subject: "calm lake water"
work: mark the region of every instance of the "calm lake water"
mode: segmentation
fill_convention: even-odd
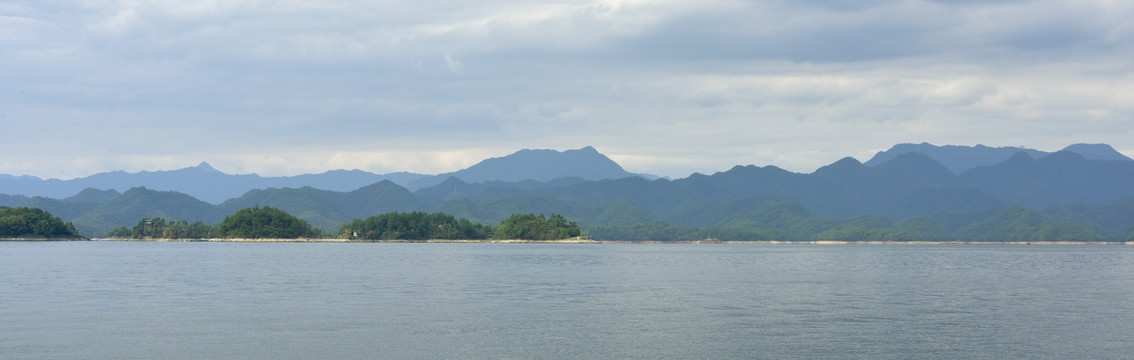
[[[737,358],[847,358],[870,359],[948,358],[1111,359],[1134,358],[1134,246],[674,245],[176,243],[63,242],[59,243],[0,243],[0,359],[183,359],[572,358],[576,359]]]

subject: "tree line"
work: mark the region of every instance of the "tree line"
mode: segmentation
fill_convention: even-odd
[[[504,239],[556,240],[582,236],[581,230],[576,223],[567,221],[562,215],[554,214],[546,218],[541,213],[538,217],[532,214],[514,214],[502,222],[495,230],[495,237]]]
[[[256,206],[239,210],[235,213],[226,217],[219,226],[211,226],[201,222],[189,223],[185,221],[172,221],[159,217],[141,219],[133,228],[120,227],[109,232],[108,236],[113,237],[143,239],[141,238],[181,239],[228,238],[247,238],[251,239],[270,238],[286,239],[291,238],[312,238],[325,237],[325,234],[305,221],[276,208]]]
[[[549,216],[529,214],[513,214],[495,227],[474,223],[466,219],[457,219],[449,214],[416,212],[404,213],[394,212],[355,220],[341,229],[341,236],[350,239],[379,240],[396,240],[456,239],[471,240],[496,239],[548,240],[558,240],[581,236],[582,232],[576,223],[567,221],[562,215],[556,214]]]
[[[492,234],[492,228],[486,225],[477,224],[465,219],[457,219],[450,215],[439,213],[410,212],[406,213],[394,212],[361,219],[357,219],[342,227],[340,233],[343,238],[373,240],[415,240],[438,239],[488,239]]]
[[[442,213],[411,212],[407,213],[393,212],[355,220],[341,227],[339,234],[342,238],[361,240],[421,240],[434,239],[457,240],[512,239],[537,240],[555,240],[581,236],[582,232],[577,224],[566,220],[562,215],[553,214],[549,217],[531,214],[514,214],[496,227],[475,223],[465,219],[457,219],[450,215]],[[211,226],[200,222],[172,221],[159,217],[142,219],[133,227],[120,227],[107,234],[112,237],[131,238],[191,239],[214,238],[317,238],[330,236],[301,219],[275,208],[258,206],[240,210],[224,219],[219,226]]]
[[[78,236],[77,232],[73,224],[69,222],[64,222],[59,218],[41,209],[25,207],[14,208],[8,207],[0,207],[0,237],[59,237]]]
[[[111,230],[107,235],[111,237],[124,238],[154,238],[177,239],[193,239],[214,238],[221,237],[217,227],[208,225],[198,221],[191,224],[186,221],[169,221],[163,218],[157,217],[153,218],[143,218],[133,227],[121,227]]]

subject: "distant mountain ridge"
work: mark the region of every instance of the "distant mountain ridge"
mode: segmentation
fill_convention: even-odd
[[[523,149],[507,156],[486,159],[468,168],[454,172],[416,179],[408,183],[407,187],[412,190],[429,187],[439,184],[451,177],[470,183],[479,183],[493,181],[515,182],[529,180],[544,182],[560,178],[575,177],[587,180],[597,180],[641,176],[624,170],[621,166],[590,146],[579,149],[562,151],[542,149]]]
[[[70,180],[45,179],[29,176],[0,175],[0,193],[16,196],[62,198],[73,195],[88,188],[124,191],[136,187],[165,191],[177,191],[214,204],[238,197],[251,190],[274,188],[299,188],[307,186],[324,190],[345,192],[387,180],[412,190],[437,185],[452,176],[472,183],[491,181],[518,181],[527,180],[546,181],[563,177],[576,177],[588,180],[608,179],[641,175],[626,172],[620,166],[592,147],[588,146],[580,149],[563,151],[547,150],[522,150],[507,156],[488,159],[461,171],[431,176],[405,172],[377,174],[359,170],[333,170],[322,173],[282,177],[262,177],[256,174],[232,175],[223,173],[204,162],[194,167],[165,171],[145,171],[134,173],[122,171],[107,172]],[[0,199],[5,202],[12,202],[16,200]]]
[[[156,190],[181,192],[211,203],[218,203],[241,195],[250,190],[260,188],[313,186],[329,190],[347,191],[385,180],[393,180],[407,182],[426,175],[407,173],[375,174],[359,170],[335,170],[322,173],[283,177],[262,177],[256,174],[232,175],[218,171],[203,161],[198,166],[166,171],[145,171],[134,173],[122,171],[107,172],[70,180],[44,179],[29,176],[13,177],[0,177],[0,192],[16,195],[62,198],[76,194],[87,188],[122,191],[137,187],[144,187]]]
[[[908,153],[918,153],[926,155],[940,163],[954,173],[959,174],[977,167],[994,165],[1007,160],[1019,153],[1023,152],[1034,159],[1038,159],[1053,154],[1052,153],[1021,147],[990,147],[982,145],[970,146],[961,146],[951,145],[939,146],[927,143],[915,144],[906,143],[896,145],[885,151],[878,153],[864,164],[873,167],[889,161],[897,156]],[[1109,145],[1103,144],[1073,144],[1061,150],[1078,154],[1088,159],[1095,160],[1124,161],[1134,161],[1117,151]]]

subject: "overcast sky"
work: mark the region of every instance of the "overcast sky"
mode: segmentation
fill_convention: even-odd
[[[378,173],[405,171],[433,174],[455,170],[524,148],[573,149],[591,145],[632,171],[676,177],[727,170],[734,165],[772,165],[805,173],[849,155],[865,161],[874,153],[904,142],[965,145],[1023,146],[1052,152],[1072,143],[1107,143],[1134,157],[1134,2],[1126,0],[800,1],[549,1],[121,0],[0,1],[0,173],[69,179],[109,170],[170,170],[208,162],[224,172],[287,175],[356,168]]]

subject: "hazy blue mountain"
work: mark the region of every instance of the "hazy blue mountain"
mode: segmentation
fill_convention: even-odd
[[[494,181],[516,182],[525,180],[546,181],[564,177],[577,177],[586,180],[615,179],[640,175],[627,172],[619,165],[592,147],[588,146],[580,149],[562,151],[525,149],[503,157],[486,159],[468,168],[454,172],[441,174],[431,177],[419,179],[409,182],[407,187],[412,190],[430,187],[441,183],[451,177],[470,183]]]
[[[927,143],[915,144],[897,144],[886,151],[878,153],[864,164],[869,167],[873,167],[889,161],[897,156],[908,153],[918,153],[926,155],[940,163],[956,175],[976,167],[994,165],[1004,161],[1021,152],[1029,155],[1034,158],[1038,158],[1048,154],[1038,150],[1021,147],[990,147],[982,145],[970,146],[958,146],[952,145],[938,146]]]
[[[639,178],[593,181],[552,188],[508,192],[502,189],[495,192],[497,196],[524,196],[549,195],[583,208],[599,209],[618,199],[626,199],[671,223],[683,226],[704,226],[718,209],[727,208],[729,202],[756,197],[768,197],[796,201],[821,217],[843,219],[872,214],[882,215],[897,221],[944,212],[966,212],[986,210],[1021,203],[1038,208],[1078,203],[1101,206],[1134,194],[1134,162],[1123,162],[1091,160],[1070,152],[1061,152],[1036,160],[1025,153],[996,165],[973,170],[963,175],[955,175],[926,155],[914,153],[904,154],[876,167],[867,167],[852,159],[844,159],[809,174],[791,173],[775,167],[738,166],[712,175],[695,174],[685,179],[648,181]],[[485,195],[470,195],[475,202],[481,202]]]
[[[271,186],[262,186],[258,188],[276,187],[280,188],[287,187],[297,188],[306,186],[310,186],[319,189],[344,192],[353,190],[383,181],[388,181],[403,186],[415,180],[428,177],[427,175],[405,172],[395,172],[381,175],[355,169],[357,170],[333,170],[318,174],[311,174],[286,177],[273,177],[265,178],[264,183]]]
[[[963,188],[921,188],[913,191],[892,201],[881,211],[875,212],[898,221],[917,217],[930,216],[943,212],[964,213],[1002,208],[1008,204],[1004,201],[994,198],[978,190]]]
[[[18,195],[26,197],[41,196],[59,199],[73,195],[87,187],[73,184],[69,181],[65,181],[57,179],[42,179],[32,176],[22,176],[0,175],[0,193],[11,195]]]
[[[875,176],[882,179],[894,186],[903,186],[907,188],[931,188],[952,186],[954,182],[954,174],[940,162],[926,155],[918,153],[908,153],[897,156],[890,160],[874,167],[876,172]]]
[[[864,164],[873,167],[889,161],[897,156],[908,153],[921,153],[939,162],[955,174],[959,174],[974,168],[984,166],[991,166],[1007,160],[1018,153],[1023,152],[1034,159],[1038,159],[1053,154],[1047,152],[1021,147],[988,147],[983,145],[969,146],[956,146],[952,145],[938,146],[927,143],[915,144],[897,144],[886,151],[878,153]],[[1134,161],[1117,151],[1107,144],[1073,144],[1061,150],[1078,154],[1090,160]]]
[[[471,184],[454,177],[450,177],[437,185],[417,190],[413,193],[424,200],[439,203],[458,198],[466,198],[482,200],[511,195],[517,195],[540,189],[553,189],[575,184],[587,183],[589,181],[574,177],[566,177],[544,182],[529,180],[515,182],[493,181]]]
[[[344,212],[350,215],[351,219],[358,218],[363,218],[396,211],[406,212],[411,211],[421,211],[430,210],[432,206],[415,195],[405,188],[390,181],[383,181],[345,193],[338,198]]]
[[[112,200],[122,194],[114,189],[106,190],[101,190],[93,188],[87,188],[73,196],[63,199],[63,201],[75,203],[96,203],[101,204]]]
[[[733,211],[736,201],[759,198],[789,199],[800,203],[818,215],[835,218],[846,218],[868,214],[880,214],[901,219],[939,211],[953,210],[950,206],[968,206],[975,201],[954,201],[941,203],[942,208],[930,203],[914,214],[905,213],[912,198],[926,199],[930,195],[947,197],[953,193],[941,192],[926,194],[921,189],[946,189],[957,184],[956,176],[928,157],[916,153],[896,158],[891,164],[878,168],[869,168],[851,158],[846,158],[808,174],[793,173],[776,167],[737,166],[729,170],[711,175],[695,174],[685,179],[648,181],[638,178],[630,178],[581,183],[564,187],[542,190],[586,207],[597,208],[605,206],[614,199],[627,199],[659,216],[668,222],[683,226],[704,226],[714,224]],[[893,210],[896,205],[907,205],[905,210]]]
[[[0,194],[0,206],[9,207],[18,207],[29,199],[27,196],[18,195]]]
[[[587,220],[591,224],[601,226],[608,226],[626,224],[643,224],[654,223],[662,220],[661,218],[628,199],[619,199],[610,203],[594,216]]]
[[[194,167],[165,171],[145,171],[134,173],[119,171],[107,172],[70,180],[45,179],[29,176],[0,175],[0,192],[11,195],[40,196],[58,199],[73,195],[87,188],[123,191],[135,187],[145,187],[156,190],[181,192],[217,205],[225,200],[237,197],[252,189],[312,187],[318,189],[345,192],[386,180],[411,189],[417,189],[435,186],[451,176],[470,183],[493,182],[517,182],[528,180],[543,182],[559,178],[570,177],[586,180],[610,179],[635,176],[654,177],[627,172],[619,165],[589,146],[581,149],[560,152],[552,150],[522,150],[508,156],[487,159],[467,169],[434,176],[402,172],[379,174],[358,170],[335,170],[317,174],[309,174],[285,177],[262,177],[255,174],[235,175],[222,173],[204,162]]]
[[[11,176],[0,177],[0,191],[10,194],[56,198],[67,197],[88,188],[122,191],[135,187],[145,187],[156,190],[181,192],[211,203],[219,203],[227,199],[237,197],[252,189],[312,186],[323,190],[347,191],[385,180],[393,180],[406,182],[426,176],[403,172],[380,175],[358,170],[335,170],[322,173],[285,177],[262,177],[256,174],[234,175],[222,173],[204,162],[198,165],[177,170],[129,173],[122,171],[107,172],[70,180],[49,179],[45,180],[28,176],[15,177]]]
[[[73,219],[84,215],[96,209],[100,204],[92,202],[75,202],[36,196],[31,198],[18,205],[22,207],[29,207],[38,208],[49,212],[53,215],[65,220]]]
[[[1124,161],[1089,160],[1076,153],[1061,151],[1036,160],[1025,154],[1020,154],[994,166],[976,168],[961,175],[961,181],[964,187],[975,189],[1010,204],[1022,204],[1036,208],[1080,203],[1099,206],[1108,204],[1134,195],[1134,162]]]
[[[1108,144],[1073,144],[1061,150],[1078,154],[1087,159],[1094,160],[1130,161],[1134,161],[1134,160],[1120,153]]]

